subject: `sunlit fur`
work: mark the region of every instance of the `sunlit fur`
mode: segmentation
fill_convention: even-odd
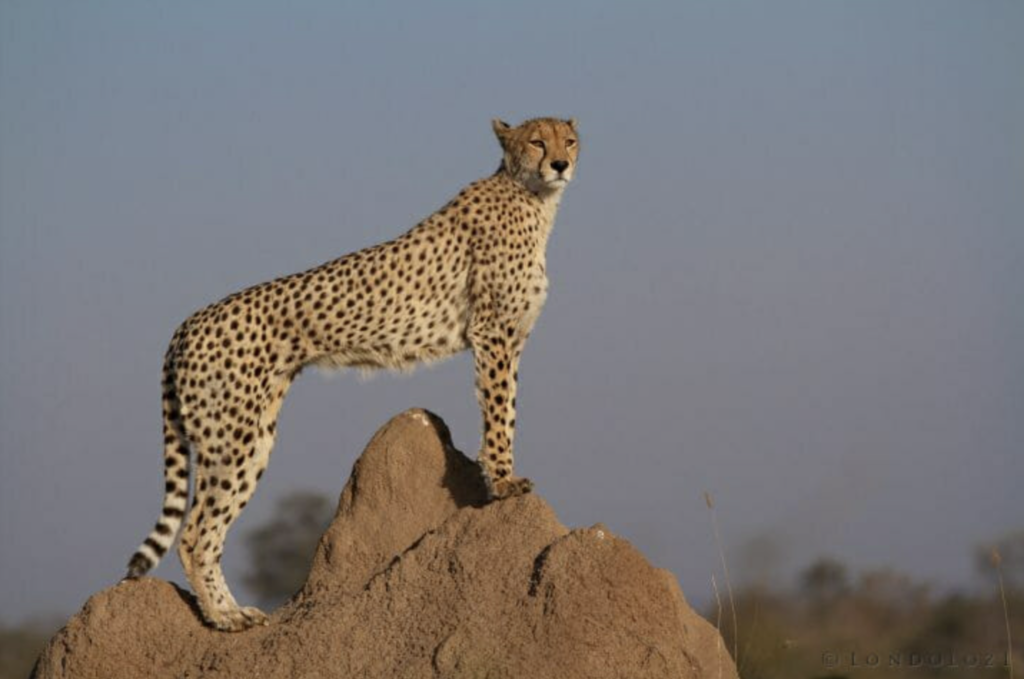
[[[578,150],[575,122],[541,117],[513,127],[496,120],[493,125],[504,155],[496,173],[469,185],[445,206],[396,239],[341,257],[316,268],[245,289],[193,314],[176,330],[165,357],[163,379],[165,490],[162,517],[130,561],[128,577],[139,577],[158,564],[184,524],[178,552],[205,621],[220,630],[237,631],[268,620],[260,610],[237,605],[219,567],[227,531],[250,499],[268,463],[276,434],[277,416],[292,382],[306,365],[403,370],[472,348],[484,432],[478,459],[491,497],[497,499],[530,491],[531,483],[512,474],[518,368],[522,350],[547,296],[545,251],[563,191],[574,175]],[[194,476],[192,503],[188,505],[190,471]]]

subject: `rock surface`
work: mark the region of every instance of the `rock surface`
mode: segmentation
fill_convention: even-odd
[[[477,466],[453,448],[445,424],[424,410],[411,410],[396,417],[378,431],[354,467],[333,522],[322,539],[306,586],[294,599],[271,616],[271,625],[236,634],[214,632],[200,624],[190,593],[154,577],[124,582],[94,595],[49,643],[33,675],[42,678],[237,677],[494,678],[736,678],[736,670],[716,630],[688,606],[672,574],[652,567],[635,548],[600,525],[571,531],[562,525],[542,498],[532,495],[486,505]]]

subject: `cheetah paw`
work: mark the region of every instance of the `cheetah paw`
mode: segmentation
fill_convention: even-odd
[[[490,495],[492,500],[499,500],[531,493],[533,489],[533,483],[529,479],[521,477],[508,477],[497,480],[492,486]]]
[[[240,632],[255,626],[264,626],[269,624],[269,617],[262,611],[255,607],[242,607],[228,610],[210,622],[219,631]]]

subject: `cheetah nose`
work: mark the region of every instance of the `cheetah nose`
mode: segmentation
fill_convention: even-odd
[[[555,170],[560,173],[564,172],[569,166],[568,161],[563,160],[551,161],[551,167]]]

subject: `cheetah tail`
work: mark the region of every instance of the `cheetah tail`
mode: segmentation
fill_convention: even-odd
[[[165,394],[164,419],[165,442],[164,449],[164,461],[165,491],[161,516],[153,529],[131,558],[126,578],[132,579],[141,577],[156,566],[172,545],[183,521],[188,496],[189,470],[189,445],[181,427],[179,405],[173,394]]]

